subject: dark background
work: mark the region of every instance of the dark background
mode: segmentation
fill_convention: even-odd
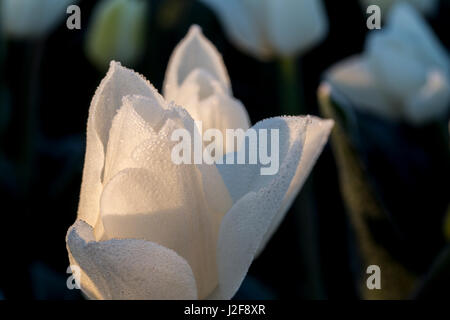
[[[65,243],[65,233],[76,217],[84,155],[86,123],[90,101],[105,72],[97,70],[87,59],[84,50],[84,43],[92,9],[96,1],[81,0],[79,4],[82,14],[82,30],[68,30],[63,23],[44,40],[32,41],[7,40],[6,60],[0,67],[0,80],[5,89],[0,103],[10,106],[3,116],[4,124],[0,137],[0,291],[5,299],[82,299],[80,291],[66,289],[66,270],[69,265]],[[308,183],[314,191],[313,216],[308,218],[309,234],[301,233],[304,218],[292,209],[261,256],[254,262],[244,283],[236,298],[359,299],[357,273],[359,262],[352,226],[347,217],[338,183],[338,174],[331,148],[327,146],[319,159]],[[222,54],[231,79],[234,95],[245,104],[253,124],[262,119],[281,115],[279,89],[280,76],[276,62],[261,62],[238,51],[227,39],[215,15],[198,1],[154,0],[151,5],[146,52],[143,59],[133,68],[144,76],[160,90],[168,60],[173,49],[185,34],[191,24],[198,24]],[[410,240],[407,246],[415,257],[415,265],[420,272],[425,272],[445,244],[439,228],[448,202],[448,171],[438,171],[432,156],[423,160],[417,153],[410,160],[416,164],[421,176],[408,180],[393,163],[384,163],[376,149],[369,152],[368,166],[377,177],[379,186],[391,211],[408,216],[399,222]],[[298,59],[298,71],[303,83],[307,113],[319,115],[316,92],[324,71],[338,61],[362,51],[367,30],[365,15],[357,0],[339,1],[327,0],[326,4],[329,20],[329,33],[323,42]],[[427,20],[448,49],[450,41],[448,36],[450,7],[447,1],[441,1],[439,13]],[[408,139],[425,139],[414,130]],[[405,154],[400,152],[395,159],[400,164]],[[183,8],[175,13],[170,10],[173,5]],[[378,119],[368,119],[373,124]]]

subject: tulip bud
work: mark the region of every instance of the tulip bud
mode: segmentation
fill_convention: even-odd
[[[77,0],[0,0],[0,21],[3,31],[9,36],[17,38],[33,38],[43,36],[52,30],[64,17],[66,13],[66,7],[79,1]]]
[[[91,62],[100,69],[106,69],[111,60],[117,60],[129,65],[134,65],[141,56],[144,50],[147,12],[148,1],[138,0],[102,0],[95,8],[90,23],[87,37],[86,48],[87,55]]]

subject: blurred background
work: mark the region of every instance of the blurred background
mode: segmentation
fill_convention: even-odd
[[[0,299],[83,299],[79,290],[69,290],[66,285],[68,262],[65,240],[66,231],[76,218],[85,148],[85,136],[89,105],[97,87],[106,73],[109,60],[114,59],[144,75],[160,91],[168,60],[177,43],[183,38],[192,24],[199,24],[206,36],[221,52],[231,80],[234,96],[243,102],[253,124],[262,119],[283,114],[311,114],[327,117],[331,115],[318,106],[317,90],[326,71],[333,65],[349,56],[363,52],[367,33],[367,1],[322,1],[328,26],[321,39],[286,58],[283,54],[260,57],[237,46],[216,11],[203,1],[179,0],[121,1],[109,8],[105,1],[66,1],[60,8],[49,0],[19,1],[23,7],[7,4],[8,0],[0,0],[2,31],[0,35],[0,204]],[[448,298],[450,290],[450,220],[448,213],[450,182],[448,131],[449,108],[437,122],[418,126],[360,112],[356,108],[336,117],[337,127],[351,145],[346,157],[338,138],[330,140],[298,198],[265,250],[253,263],[236,299],[277,299]],[[421,13],[447,52],[450,44],[449,29],[450,1],[437,1],[436,10]],[[388,266],[397,265],[381,277],[387,291],[374,296],[363,289],[372,255]],[[66,7],[75,3],[81,10],[81,28],[70,30],[66,25]],[[380,209],[383,218],[355,218],[370,202],[368,196]],[[369,196],[346,190],[353,174],[360,178],[359,185]],[[349,117],[357,124],[357,133],[347,125]],[[353,199],[360,199],[359,210],[352,206]],[[370,236],[372,247],[360,245]],[[350,165],[351,159],[359,159],[355,168]],[[333,115],[343,106],[335,106]]]

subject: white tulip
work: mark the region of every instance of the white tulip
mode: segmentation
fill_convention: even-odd
[[[390,8],[394,6],[395,4],[403,1],[407,2],[413,6],[419,11],[425,14],[429,14],[434,12],[436,10],[440,0],[360,0],[361,5],[365,9],[371,5],[377,5],[381,8],[383,16],[389,12]]]
[[[3,30],[8,36],[19,38],[30,38],[43,36],[51,31],[57,24],[63,20],[66,14],[67,7],[72,4],[76,4],[79,0],[0,0],[0,13],[1,17],[0,21]]]
[[[387,27],[379,31],[374,31],[368,36],[365,53],[361,55],[352,57],[334,66],[327,74],[328,80],[352,102],[354,106],[366,111],[395,120],[403,120],[415,125],[420,125],[438,118],[445,114],[450,104],[450,58],[429,27],[413,8],[405,3],[400,3],[393,8],[388,18]]]
[[[281,117],[268,119],[256,124],[254,128],[275,128],[280,130],[280,170],[275,176],[260,176],[259,165],[174,165],[169,155],[174,144],[169,137],[176,128],[184,128],[192,133],[197,130],[193,120],[186,110],[168,102],[141,76],[113,61],[109,70],[96,92],[91,104],[87,127],[87,146],[77,221],[69,230],[66,239],[70,262],[81,269],[81,289],[89,298],[106,299],[229,299],[235,294],[255,256],[262,248],[278,225],[305,181],[328,138],[333,122],[313,117]],[[202,104],[196,112],[204,110],[206,121],[220,125],[225,122],[232,127],[240,126],[245,115],[229,94],[230,86],[228,76],[221,58],[210,42],[205,39],[198,28],[194,27],[173,53],[167,73],[165,92],[169,99],[180,97],[191,103],[205,96],[217,96],[219,105]],[[209,108],[221,114],[212,121]]]
[[[266,60],[275,56],[292,56],[303,53],[322,40],[328,32],[328,23],[326,13],[321,0],[225,0],[201,0],[217,14],[228,36],[235,45],[244,51],[260,59]]]

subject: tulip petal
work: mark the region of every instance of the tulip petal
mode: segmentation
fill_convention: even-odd
[[[270,232],[272,223],[278,223],[277,216],[284,213],[303,183],[322,148],[332,125],[331,121],[322,121],[308,117],[271,118],[256,124],[253,128],[279,129],[280,145],[280,170],[275,176],[260,176],[259,166],[243,165],[228,165],[218,166],[232,195],[233,199],[237,201],[224,217],[220,228],[218,246],[219,286],[212,296],[214,298],[231,298],[239,287],[246,273],[258,250],[264,242],[267,232]],[[307,127],[315,122],[310,136],[308,138]],[[305,146],[305,138],[312,145]],[[303,162],[305,168],[298,164]],[[314,143],[318,143],[317,147]]]
[[[266,59],[272,55],[272,51],[265,41],[258,19],[258,14],[253,13],[251,7],[247,5],[246,1],[234,0],[229,0],[225,1],[219,0],[200,0],[214,11],[222,24],[224,30],[228,36],[236,46],[249,53],[262,59]]]
[[[266,184],[275,177],[272,175],[261,175],[261,169],[262,165],[259,162],[257,165],[239,164],[227,165],[229,164],[217,164],[217,166],[234,202],[238,201],[242,197],[250,191],[256,191]],[[302,123],[304,131],[298,133],[298,139],[302,139],[306,136],[308,128],[313,128],[317,125],[324,130],[324,133],[327,137],[332,125],[332,121],[328,120],[324,121],[319,118],[310,116],[304,117],[277,117],[264,120],[257,123],[251,129],[257,130],[264,129],[270,130],[279,129],[279,161],[281,166],[292,147],[291,141],[293,136],[291,126],[297,130],[296,122]],[[318,145],[317,150],[319,154],[323,146]],[[250,148],[247,143],[244,148]]]
[[[434,33],[432,28],[428,25],[423,17],[408,3],[400,2],[393,9],[390,13],[388,19],[388,30],[396,38],[399,43],[409,43],[412,47],[409,53],[417,57],[418,60],[430,65],[435,65],[438,69],[447,70],[450,68],[450,63],[448,53],[437,37]]]
[[[280,141],[286,141],[289,149],[283,160],[279,173],[270,179],[264,179],[267,183],[262,186],[255,186],[253,191],[247,193],[235,203],[228,213],[224,217],[220,228],[217,253],[219,273],[219,285],[212,298],[230,299],[236,292],[245,276],[266,232],[270,226],[272,220],[281,206],[284,197],[289,187],[290,182],[295,175],[296,165],[300,160],[305,134],[306,123],[298,118],[291,118],[275,118],[263,121],[264,127],[275,128],[281,128]],[[255,177],[254,171],[243,180],[246,185],[252,185],[248,178]],[[235,166],[242,170],[244,166]],[[256,126],[261,125],[259,122]]]
[[[102,239],[119,238],[140,238],[160,244],[175,251],[188,261],[196,277],[199,297],[203,297],[209,294],[217,284],[217,271],[215,254],[217,236],[221,218],[231,206],[231,200],[217,170],[212,166],[189,164],[174,164],[172,157],[172,150],[177,143],[168,139],[175,130],[185,128],[192,138],[195,125],[189,115],[183,108],[169,107],[166,111],[166,119],[160,129],[136,147],[131,156],[131,162],[128,168],[117,173],[104,187],[100,203],[102,220],[105,232]],[[188,142],[188,148],[193,146]]]
[[[403,104],[403,99],[414,94],[418,87],[419,89],[425,81],[426,73],[426,66],[422,63],[411,53],[414,48],[410,43],[403,43],[395,36],[386,31],[385,33],[378,33],[369,38],[366,57],[369,69],[377,80],[378,86],[392,96],[397,103]]]
[[[375,79],[368,66],[365,58],[361,56],[353,56],[339,63],[328,70],[325,77],[330,84],[339,92],[345,96],[352,104],[356,108],[358,108],[362,111],[370,112],[376,114],[381,113],[390,118],[398,118],[401,114],[400,106],[393,103],[379,87]]]
[[[127,95],[138,94],[156,100],[160,106],[164,106],[164,100],[157,92],[148,81],[138,74],[133,71],[123,67],[118,63],[113,61],[107,74],[96,91],[90,107],[87,128],[87,142],[82,182],[78,212],[78,218],[86,221],[91,225],[96,226],[99,213],[99,201],[102,185],[102,178],[104,166],[106,147],[113,118],[119,108],[122,104],[122,98]]]
[[[175,172],[167,172],[163,175],[154,173],[145,169],[126,169],[120,172],[106,185],[102,195],[101,204],[101,213],[107,239],[116,238],[122,239],[131,237],[154,242],[175,251],[187,261],[191,267],[196,278],[199,296],[201,298],[210,293],[217,284],[217,270],[215,258],[215,248],[220,218],[209,212],[203,196],[198,193],[199,178],[196,172],[180,168]]]
[[[269,229],[266,233],[258,251],[258,254],[262,251],[269,240],[280,224],[311,172],[327,141],[334,124],[332,120],[325,120],[315,117],[310,117],[311,122],[308,123],[306,131],[306,138],[304,143],[300,162],[298,165],[295,175],[283,200],[282,205],[277,214],[274,218]]]
[[[195,280],[190,267],[187,262],[173,251],[158,244],[143,240],[131,239],[125,239],[121,240],[115,239],[99,242],[95,241],[92,227],[83,221],[79,220],[69,229],[66,239],[68,249],[74,261],[89,279],[81,277],[81,288],[90,297],[99,297],[92,294],[96,292],[103,299],[197,299],[197,294]]]
[[[213,78],[210,74],[202,69],[194,69],[185,80],[179,90],[177,95],[176,102],[187,110],[194,120],[202,122],[203,132],[209,129],[219,129],[224,135],[226,129],[236,129],[240,128],[245,130],[249,128],[250,123],[248,115],[245,108],[240,101],[230,96],[223,89],[219,82]]]
[[[194,141],[196,136],[201,139],[193,120],[184,108],[169,106],[165,113],[165,117],[166,121],[159,130],[158,134],[153,136],[135,148],[132,155],[133,159],[133,167],[144,168],[156,174],[160,174],[160,172],[174,172],[180,169],[187,170],[198,170],[201,177],[203,188],[203,192],[208,204],[210,211],[218,213],[220,218],[226,213],[231,206],[232,202],[221,176],[214,164],[210,165],[205,163],[201,163],[194,166],[184,165],[186,166],[175,166],[172,157],[173,146],[179,142],[169,141],[169,138],[174,131],[180,129],[186,129],[192,139],[191,144],[191,150],[195,150]],[[192,164],[196,159],[191,158]],[[192,184],[189,188],[194,188]]]
[[[231,87],[229,78],[221,55],[214,46],[202,33],[200,27],[195,25],[190,28],[188,33],[175,48],[170,58],[166,72],[163,88],[164,97],[169,101],[173,101],[177,102],[176,99],[179,88],[192,71],[196,69],[201,69],[207,72],[222,85],[226,92],[231,92]]]
[[[106,149],[108,139],[110,130],[114,116],[122,104],[123,97],[130,95],[140,95],[152,99],[162,107],[166,106],[163,98],[151,84],[144,77],[133,71],[122,66],[118,63],[113,61],[107,74],[97,90],[92,102],[90,113],[92,113],[92,119],[95,124],[95,128],[101,141]]]
[[[433,120],[438,115],[445,114],[450,104],[450,86],[449,79],[438,70],[433,70],[428,73],[425,85],[406,101],[405,108],[405,118],[409,120],[410,122],[418,125],[424,123],[424,122]]]
[[[118,172],[128,167],[134,167],[132,153],[136,147],[146,140],[150,139],[159,131],[166,119],[166,109],[162,108],[155,99],[146,97],[133,95],[124,97],[122,106],[117,113],[113,120],[109,136],[106,155],[103,183],[106,183],[114,175]]]
[[[271,45],[278,54],[285,56],[292,56],[298,53],[303,53],[324,38],[328,30],[328,25],[326,13],[321,0],[278,0],[276,1],[266,1],[267,5],[267,36]]]
[[[85,221],[91,225],[96,226],[99,214],[99,200],[102,188],[102,175],[104,164],[104,147],[98,135],[95,131],[92,115],[90,115],[87,126],[87,136],[86,149],[82,179],[79,204],[77,218]]]

